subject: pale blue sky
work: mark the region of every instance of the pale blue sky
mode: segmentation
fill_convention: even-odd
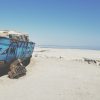
[[[59,45],[78,46],[96,46],[100,47],[100,0],[0,0],[0,28],[1,30],[5,29],[14,30],[22,32],[26,32],[30,34],[32,40],[36,42],[38,44],[50,44]]]

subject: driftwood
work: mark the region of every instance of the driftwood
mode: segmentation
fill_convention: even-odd
[[[87,58],[83,58],[83,60],[89,64],[95,64],[100,66],[100,60]]]

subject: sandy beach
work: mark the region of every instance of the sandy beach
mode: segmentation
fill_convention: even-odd
[[[89,64],[82,59],[85,58],[99,60],[100,58],[100,51],[92,50],[69,49],[61,49],[43,48],[35,48],[31,62],[27,67],[27,72],[26,76],[24,76],[18,79],[10,79],[5,75],[1,77],[0,78],[0,100],[100,100],[100,66],[94,63]]]

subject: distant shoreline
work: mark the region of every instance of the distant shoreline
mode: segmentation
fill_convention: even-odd
[[[100,47],[97,47],[93,46],[95,47],[89,46],[69,46],[57,45],[39,45],[35,47],[46,48],[50,48],[63,49],[80,49],[93,50],[100,50]]]

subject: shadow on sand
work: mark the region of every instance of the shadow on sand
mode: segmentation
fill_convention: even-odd
[[[0,68],[0,76],[7,75],[9,70],[9,67],[4,67]]]

